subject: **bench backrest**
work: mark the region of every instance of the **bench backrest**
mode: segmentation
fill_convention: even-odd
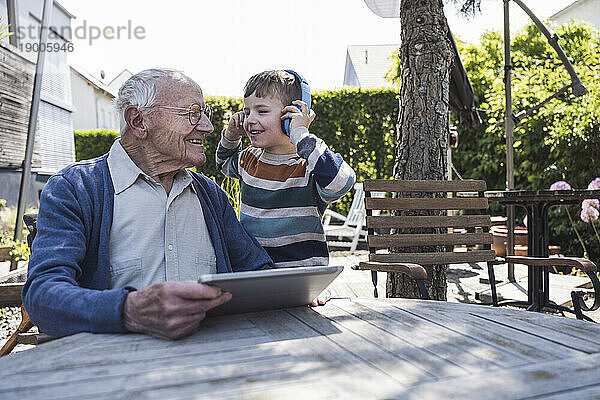
[[[376,262],[414,263],[422,265],[438,265],[459,263],[491,261],[495,259],[495,252],[491,250],[492,236],[489,230],[491,222],[488,212],[488,200],[484,196],[486,181],[478,180],[449,181],[413,180],[364,180],[365,204],[367,216],[366,225],[368,230],[367,243],[369,250],[369,261]],[[388,192],[388,198],[373,198],[370,192]],[[453,252],[454,246],[466,245],[462,252]],[[458,210],[457,215],[447,215],[447,210]],[[374,215],[374,211],[378,211],[380,215]]]

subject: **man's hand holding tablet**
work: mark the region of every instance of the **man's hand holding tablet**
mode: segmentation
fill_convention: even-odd
[[[328,290],[324,290],[343,269],[343,266],[318,266],[312,267],[287,268],[217,274],[207,274],[200,277],[199,282],[218,287],[227,292],[231,293],[233,297],[230,301],[208,311],[207,315],[233,314],[309,305],[314,306],[323,305],[329,300],[331,295]]]

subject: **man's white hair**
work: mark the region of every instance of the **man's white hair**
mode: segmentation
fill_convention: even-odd
[[[170,78],[194,82],[180,71],[174,69],[160,68],[152,68],[140,72],[132,76],[126,80],[119,90],[118,97],[114,102],[120,117],[120,135],[121,137],[127,133],[128,127],[125,121],[125,110],[130,106],[134,106],[141,110],[149,108],[156,104],[157,100],[157,93],[156,82],[161,79]]]

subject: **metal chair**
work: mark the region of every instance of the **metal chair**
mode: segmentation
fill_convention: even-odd
[[[492,294],[492,305],[499,307],[493,266],[507,262],[524,264],[534,268],[548,268],[552,266],[566,266],[575,267],[588,274],[592,282],[595,293],[595,303],[590,307],[585,304],[582,292],[572,291],[574,309],[552,303],[552,308],[573,313],[580,319],[591,320],[582,313],[600,308],[600,284],[596,275],[596,266],[590,260],[569,257],[543,258],[511,256],[499,260],[491,248],[492,236],[490,232],[491,220],[488,214],[488,201],[485,197],[486,183],[480,180],[446,181],[403,180],[365,180],[363,184],[365,195],[367,238],[369,257],[368,262],[362,262],[354,269],[371,270],[376,297],[377,271],[406,273],[415,279],[421,298],[426,298],[427,292],[424,283],[422,266],[486,262]],[[371,192],[387,192],[393,194],[392,198],[372,198]],[[511,304],[532,307],[524,302],[505,301],[501,304]],[[373,211],[390,211],[393,215],[373,215]],[[465,246],[462,252],[454,252],[455,246]],[[457,210],[456,215],[448,215],[448,210]]]

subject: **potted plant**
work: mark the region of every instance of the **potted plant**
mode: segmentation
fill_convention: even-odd
[[[508,228],[504,225],[500,225],[498,226],[492,226],[490,230],[493,238],[492,247],[498,257],[505,257],[507,254],[507,244]],[[514,227],[514,237],[515,251],[516,255],[527,255],[527,242],[528,244],[527,235],[527,227]],[[520,250],[522,253],[517,254]]]
[[[0,261],[4,261],[10,259],[10,252],[12,249],[11,242],[10,244],[8,237],[7,239],[3,233],[4,232],[0,232]],[[2,199],[0,199],[0,209],[4,208],[6,205],[6,200]]]

